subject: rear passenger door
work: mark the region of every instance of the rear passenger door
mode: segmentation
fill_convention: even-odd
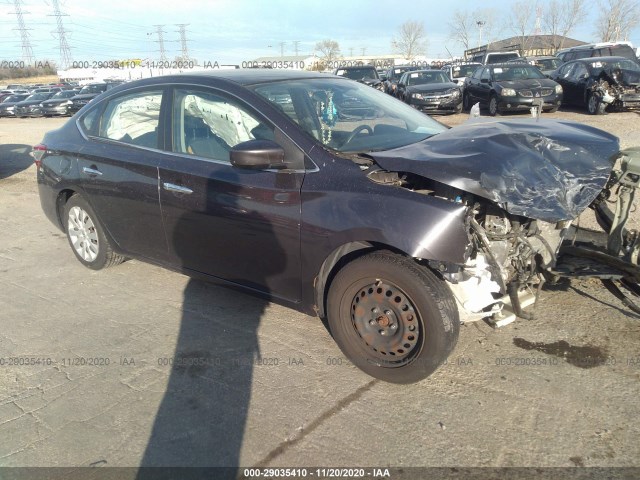
[[[165,93],[161,86],[148,89],[124,92],[96,106],[80,119],[81,128],[89,140],[78,154],[79,182],[95,212],[115,242],[127,252],[155,260],[166,260],[167,246],[160,214],[158,187],[158,165],[161,157],[166,154],[161,151],[164,136],[160,134],[163,127],[160,113]]]

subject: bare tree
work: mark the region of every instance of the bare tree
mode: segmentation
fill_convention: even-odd
[[[338,42],[330,39],[326,39],[317,43],[316,42],[315,50],[317,50],[322,63],[325,65],[323,67],[324,69],[328,64],[331,69],[331,64],[340,58],[341,54],[340,49]]]
[[[456,10],[454,12],[452,20],[448,23],[449,31],[449,37],[464,47],[464,51],[470,48],[476,25],[476,22],[473,17],[472,13],[466,11]]]
[[[393,37],[391,44],[392,48],[405,59],[411,60],[418,55],[422,55],[426,53],[427,41],[423,23],[421,22],[407,21],[399,27],[397,38]]]
[[[448,23],[449,29],[449,37],[463,46],[465,50],[480,46],[484,44],[490,48],[491,44],[497,40],[502,31],[495,21],[496,15],[493,9],[487,8],[475,10],[471,12],[458,10],[454,11],[452,20]]]
[[[531,40],[531,32],[533,29],[535,21],[536,9],[536,5],[530,1],[525,0],[516,2],[511,5],[511,14],[508,20],[509,27],[517,36],[519,40],[519,52],[521,56],[525,56],[525,52],[528,48],[528,45]]]
[[[587,0],[551,0],[547,5],[543,12],[543,16],[542,20],[544,28],[546,34],[550,35],[550,46],[554,52],[563,48],[565,39],[575,27],[584,22],[586,18],[588,10]]]
[[[608,41],[627,40],[630,34],[640,22],[640,5],[637,0],[607,0],[600,3],[600,12],[596,24],[597,35],[601,41]]]

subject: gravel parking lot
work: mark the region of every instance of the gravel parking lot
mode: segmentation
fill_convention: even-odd
[[[407,386],[389,385],[369,377],[347,362],[319,319],[134,260],[104,271],[90,271],[75,260],[65,237],[42,215],[29,148],[68,119],[4,119],[0,119],[0,448],[0,466],[228,466],[331,467],[342,466],[397,467],[444,466],[448,467],[569,466],[640,467],[638,386],[640,379],[639,318],[628,311],[596,281],[577,281],[543,289],[535,321],[520,320],[496,331],[483,322],[463,325],[456,350],[447,363],[425,382]],[[547,118],[570,119],[602,128],[620,137],[623,148],[640,145],[639,115],[630,112],[597,117],[576,110],[543,115]],[[464,114],[439,119],[454,126],[467,118]],[[593,221],[587,212],[583,222]],[[504,115],[505,120],[523,115]]]

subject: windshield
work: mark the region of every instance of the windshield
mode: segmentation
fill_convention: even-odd
[[[366,68],[362,68],[350,69],[340,69],[335,73],[339,76],[342,76],[351,79],[355,80],[359,80],[365,78],[378,78],[376,70],[372,68]]]
[[[526,65],[516,65],[512,66],[505,66],[492,68],[493,77],[495,81],[514,81],[530,79],[542,79],[546,78],[545,76],[538,68]]]
[[[256,92],[268,100],[300,126],[301,129],[328,148],[340,152],[365,152],[391,149],[418,142],[445,130],[445,126],[392,97],[362,84],[336,79],[319,78],[313,79],[277,82],[259,85],[252,87]]]
[[[459,66],[454,66],[451,70],[452,78],[470,77],[473,73],[478,67],[480,65],[463,65]]]
[[[37,93],[29,96],[24,100],[27,101],[38,101],[47,99],[50,95],[46,93]]]
[[[630,60],[625,60],[605,61],[599,60],[591,63],[592,68],[595,69],[609,68],[613,70],[619,68],[619,69],[628,70],[636,72],[640,72],[640,66],[634,62]]]
[[[13,102],[18,102],[24,100],[26,97],[26,95],[12,95],[8,97],[2,102],[8,102],[6,103]]]
[[[535,66],[542,70],[554,70],[561,66],[562,62],[556,58],[550,59],[538,59],[534,61]]]
[[[101,93],[106,90],[106,85],[88,85],[83,87],[79,93],[80,94],[88,94]]]
[[[504,62],[515,59],[519,58],[519,55],[516,53],[508,53],[500,54],[492,53],[487,55],[486,64],[492,64]]]
[[[55,95],[50,98],[52,99],[57,99],[70,98],[76,95],[76,93],[72,91],[62,91],[55,94]]]
[[[421,71],[417,72],[412,72],[407,75],[406,86],[412,86],[424,84],[429,84],[448,83],[449,80],[445,73],[441,71]]]

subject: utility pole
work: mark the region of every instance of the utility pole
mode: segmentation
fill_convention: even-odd
[[[164,33],[163,29],[164,25],[154,25],[155,28],[156,26],[156,33],[159,39],[155,41],[155,42],[159,44],[160,61],[163,62],[167,61],[167,58],[165,53],[164,42]]]
[[[180,35],[181,51],[181,57],[183,61],[188,60],[189,58],[188,48],[187,43],[188,41],[186,37],[186,27],[190,24],[175,24],[179,27],[178,31]]]
[[[284,47],[286,44],[286,42],[280,42],[279,45],[280,45],[281,57],[285,56],[284,55]]]
[[[352,47],[349,48],[350,56],[351,57],[353,57],[353,54],[354,48]]]
[[[52,5],[55,13],[52,16],[56,17],[56,25],[57,23],[56,33],[58,37],[61,63],[61,67],[64,71],[71,66],[71,52],[66,37],[67,32],[64,27],[62,18],[68,15],[61,12],[58,0],[52,0]]]
[[[30,42],[29,37],[28,30],[25,26],[23,15],[30,12],[23,12],[21,6],[21,0],[14,0],[14,6],[15,12],[11,13],[16,15],[18,26],[17,30],[20,32],[22,52],[22,60],[30,65],[34,65],[34,57],[32,48]]]
[[[298,56],[299,54],[299,47],[300,41],[297,40],[292,42],[294,46],[295,55]]]
[[[362,47],[361,50],[363,58],[365,56],[366,48],[367,47]]]

